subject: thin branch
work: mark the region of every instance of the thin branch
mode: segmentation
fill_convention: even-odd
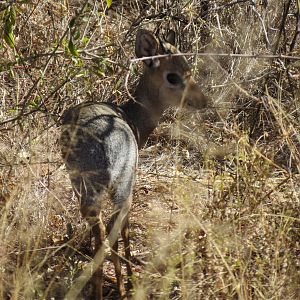
[[[41,111],[41,108],[47,103],[49,99],[57,93],[62,87],[73,79],[77,74],[73,74],[73,76],[69,77],[68,77],[58,86],[46,97],[45,97],[37,107],[27,112],[22,111],[16,116],[5,120],[1,122],[0,121],[0,126],[2,126],[8,123],[10,123],[18,120],[25,116],[26,116],[30,115],[39,111]]]
[[[281,37],[282,34],[285,29],[285,25],[288,14],[289,9],[291,4],[291,0],[287,0],[287,1],[284,5],[284,10],[281,23],[279,32],[276,43],[275,44],[273,53],[276,53],[279,46],[280,41]]]
[[[246,54],[224,53],[216,53],[206,52],[202,53],[190,52],[188,53],[184,53],[164,54],[158,55],[139,58],[131,59],[130,62],[133,63],[138,61],[142,61],[150,59],[159,58],[163,58],[175,56],[197,56],[218,57],[222,57],[239,58],[243,58],[264,59],[283,59],[296,60],[300,60],[300,56],[283,55],[281,54],[276,55],[266,54]]]
[[[220,10],[224,10],[224,8],[229,8],[237,4],[245,3],[250,2],[250,5],[253,5],[253,0],[237,0],[230,2],[210,9],[209,9],[206,14],[210,14],[208,13]]]
[[[296,22],[296,27],[295,31],[290,47],[290,52],[292,52],[293,51],[296,44],[297,39],[300,33],[300,1],[297,1],[297,5]]]
[[[267,29],[266,31],[265,21],[261,15],[256,9],[255,6],[251,6],[251,8],[258,17],[262,25],[263,30],[265,38],[266,44],[267,44],[267,48],[269,48],[271,44],[270,43],[268,36]]]

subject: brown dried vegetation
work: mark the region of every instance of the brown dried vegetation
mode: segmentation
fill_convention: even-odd
[[[132,299],[296,299],[300,292],[300,180],[299,176],[300,156],[299,150],[300,50],[300,1],[289,0],[233,1],[145,1],[129,1],[113,0],[109,9],[106,1],[83,0],[47,1],[20,1],[0,1],[1,38],[0,47],[0,242],[0,299],[62,299],[91,257],[87,227],[82,219],[60,156],[57,140],[61,115],[66,107],[88,100],[120,103],[128,99],[128,92],[134,87],[140,64],[131,63],[136,30],[143,27],[163,33],[170,28],[176,30],[181,51],[197,54],[188,58],[193,62],[195,75],[206,93],[214,100],[214,108],[201,114],[188,115],[184,112],[167,112],[160,127],[155,131],[140,155],[140,165],[131,215],[131,235],[132,249],[135,257]],[[117,299],[114,276],[113,272],[106,279],[106,299]],[[80,299],[88,299],[89,289],[88,285],[81,293]],[[109,259],[105,261],[106,275],[113,271]],[[221,53],[231,53],[237,56],[225,56]]]

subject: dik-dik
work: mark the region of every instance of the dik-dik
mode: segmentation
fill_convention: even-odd
[[[63,128],[60,141],[64,161],[72,183],[73,188],[80,202],[80,208],[82,215],[90,224],[95,243],[95,255],[103,245],[105,238],[105,231],[109,235],[113,228],[120,232],[124,243],[127,272],[129,279],[132,274],[130,262],[130,254],[128,213],[130,209],[138,159],[138,150],[144,146],[150,133],[156,128],[164,111],[170,107],[183,106],[195,110],[207,107],[209,100],[201,91],[200,87],[194,80],[187,60],[182,56],[174,56],[170,55],[162,58],[151,58],[143,60],[144,69],[133,95],[125,104],[119,106],[109,103],[85,102],[69,109],[64,114],[62,120]],[[155,56],[161,54],[173,54],[179,52],[175,47],[175,36],[172,30],[164,41],[147,30],[139,30],[136,35],[135,52],[138,58]],[[121,273],[121,265],[118,253],[118,238],[110,240],[112,250],[111,254],[114,265],[120,298],[124,298],[126,294]],[[103,271],[101,262],[93,276],[94,299],[102,299]],[[114,213],[106,228],[101,218],[101,211],[107,192],[114,206]]]

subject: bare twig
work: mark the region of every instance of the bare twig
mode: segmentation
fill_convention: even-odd
[[[287,1],[284,5],[284,10],[281,23],[280,28],[278,35],[277,40],[275,44],[273,52],[274,54],[276,53],[279,46],[280,41],[281,37],[282,34],[285,28],[285,25],[289,10],[292,0],[287,0]]]
[[[296,60],[300,60],[300,56],[295,56],[279,54],[278,55],[266,54],[245,54],[225,53],[217,53],[207,52],[201,53],[192,52],[188,53],[165,54],[153,56],[131,59],[130,61],[133,63],[138,61],[142,61],[150,59],[159,58],[164,58],[174,56],[198,56],[217,57],[222,57],[239,58],[243,58],[264,59],[283,59]]]
[[[251,6],[251,7],[254,12],[258,17],[261,22],[265,38],[266,44],[267,44],[267,48],[271,47],[270,46],[270,42],[268,36],[267,29],[266,31],[265,21],[262,17],[260,13],[256,10],[255,6]]]
[[[297,5],[296,20],[296,27],[295,31],[290,47],[290,52],[292,52],[293,51],[296,44],[297,39],[300,33],[300,1],[297,1]]]
[[[30,115],[35,113],[41,110],[42,107],[46,104],[48,100],[58,92],[64,85],[72,80],[76,75],[76,74],[71,77],[68,77],[57,87],[46,97],[41,102],[37,107],[27,112],[20,113],[16,116],[5,120],[0,123],[0,126],[2,126],[8,123],[10,123],[21,119],[22,117]]]

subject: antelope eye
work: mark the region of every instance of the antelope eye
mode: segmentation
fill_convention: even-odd
[[[182,78],[176,73],[168,73],[166,76],[166,78],[169,84],[176,86],[184,84],[183,83]]]

